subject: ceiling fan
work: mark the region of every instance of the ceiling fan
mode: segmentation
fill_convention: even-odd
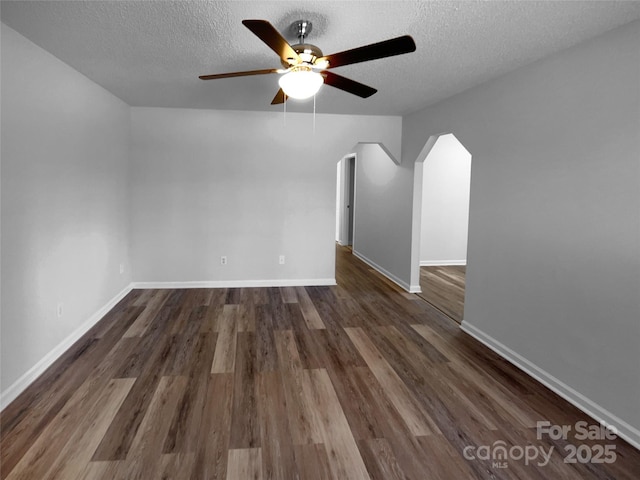
[[[309,98],[316,94],[322,85],[326,84],[365,99],[376,93],[376,89],[334,73],[328,69],[398,55],[416,51],[416,46],[411,36],[406,35],[325,56],[317,46],[305,42],[305,38],[312,30],[312,23],[305,20],[296,21],[290,27],[299,39],[299,44],[290,45],[285,39],[267,20],[243,20],[242,23],[276,53],[280,58],[283,68],[255,70],[199,76],[201,80],[206,80],[277,73],[281,75],[279,81],[280,89],[270,104],[281,104],[289,97],[300,99]]]

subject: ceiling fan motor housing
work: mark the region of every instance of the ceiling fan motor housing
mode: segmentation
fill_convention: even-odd
[[[301,43],[299,44],[291,45],[294,51],[299,55],[303,62],[311,65],[315,64],[316,59],[323,57],[323,53],[320,48],[315,45],[306,43]],[[284,67],[287,68],[297,63],[294,59],[289,59],[289,64],[283,60],[281,61]]]
[[[291,46],[296,53],[298,54],[305,64],[314,65],[316,60],[317,59],[323,56],[321,49],[315,45],[311,44],[305,42],[305,37],[312,31],[312,22],[305,20],[298,20],[291,24],[290,30],[298,39],[300,43]],[[285,60],[281,60],[282,65],[286,68],[296,65],[296,60],[292,58]]]

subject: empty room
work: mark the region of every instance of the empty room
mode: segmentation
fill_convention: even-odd
[[[636,479],[640,473],[640,1],[57,1],[0,1],[0,233],[0,480],[27,479],[336,479]]]

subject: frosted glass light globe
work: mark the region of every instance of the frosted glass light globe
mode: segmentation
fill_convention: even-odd
[[[323,77],[319,73],[309,70],[293,70],[281,76],[279,80],[279,85],[287,96],[296,99],[306,99],[315,95],[319,90],[323,83]]]

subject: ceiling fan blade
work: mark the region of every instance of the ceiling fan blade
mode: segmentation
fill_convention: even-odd
[[[280,56],[280,58],[288,64],[296,64],[302,61],[300,58],[287,41],[282,36],[268,21],[262,20],[243,20],[242,23],[257,36],[275,52]]]
[[[325,56],[319,59],[315,63],[317,64],[323,61],[329,61],[328,68],[332,68],[393,56],[412,52],[416,50],[416,46],[414,41],[411,36],[406,35],[380,42],[337,53]]]
[[[280,71],[277,69],[264,69],[260,70],[253,70],[249,71],[235,72],[219,74],[205,75],[199,76],[200,79],[205,80],[210,80],[215,79],[236,77],[245,76],[259,75],[266,74],[278,73]]]
[[[271,103],[271,105],[283,104],[288,97],[287,96],[282,89],[279,89],[279,90],[273,99]]]
[[[328,71],[324,71],[320,74],[324,77],[324,83],[331,86],[363,98],[368,98],[377,92],[376,89],[355,81]]]

